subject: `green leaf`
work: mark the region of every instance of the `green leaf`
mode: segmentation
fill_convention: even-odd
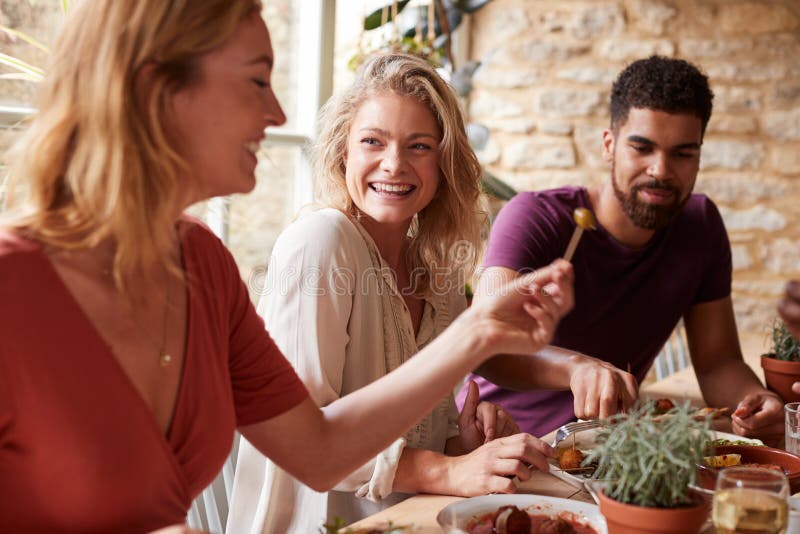
[[[381,26],[383,8],[379,8],[364,18],[364,30],[372,30]],[[397,13],[400,13],[411,0],[400,0],[397,4]],[[386,21],[388,22],[392,20],[392,14],[391,3],[387,5],[388,16]]]
[[[453,6],[458,9],[466,13],[472,13],[480,9],[493,0],[453,0]]]
[[[452,7],[446,7],[445,11],[450,33],[454,32],[462,22],[463,18],[463,12]],[[436,11],[434,23],[434,33],[437,38],[442,38],[442,29],[438,10]],[[428,21],[426,16],[421,22],[421,26],[420,30],[422,35],[426,36],[428,32]],[[405,35],[411,37],[415,36],[416,28],[412,28],[406,31]],[[435,43],[437,47],[444,46],[444,39],[440,42]]]
[[[61,0],[61,5],[62,11],[65,15],[67,13],[69,5],[69,0]]]
[[[772,347],[771,351],[776,359],[787,361],[800,361],[800,340],[795,339],[788,330],[783,322],[776,318],[773,323],[772,330]]]
[[[514,197],[517,193],[517,191],[509,185],[492,174],[488,171],[484,169],[484,172],[480,182],[482,188],[484,192],[500,200],[507,201]]]
[[[38,82],[42,80],[42,77],[29,74],[25,73],[0,73],[0,79],[5,80],[27,81],[32,82]]]
[[[36,76],[41,80],[44,76],[44,70],[34,66],[24,61],[9,55],[0,52],[0,64],[5,65],[18,71],[21,72]]]
[[[594,477],[609,480],[606,490],[608,496],[621,502],[643,506],[670,508],[686,504],[690,499],[686,487],[696,483],[697,465],[702,461],[704,445],[710,441],[709,421],[694,421],[689,404],[677,406],[668,412],[669,418],[654,420],[654,402],[640,403],[626,414],[620,414],[606,420],[606,426],[600,430],[596,441],[598,446],[589,453],[585,462],[598,461]]]
[[[23,32],[10,28],[6,26],[0,25],[0,31],[4,32],[14,37],[18,38],[27,43],[49,54],[51,50],[45,45],[36,39]]]

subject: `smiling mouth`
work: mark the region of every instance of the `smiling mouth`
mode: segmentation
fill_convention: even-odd
[[[416,186],[408,184],[397,184],[375,183],[369,183],[368,186],[371,190],[382,196],[401,197],[411,194],[416,188]]]

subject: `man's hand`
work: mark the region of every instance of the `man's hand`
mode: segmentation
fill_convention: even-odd
[[[783,400],[773,393],[766,392],[746,395],[738,405],[732,416],[732,428],[735,433],[742,436],[760,439],[769,445],[776,445],[784,437],[784,425]]]
[[[635,377],[631,374],[622,370],[607,362],[586,356],[582,356],[571,373],[570,388],[574,397],[574,411],[577,418],[584,419],[605,418],[627,409],[638,399],[638,384]]]
[[[463,453],[469,453],[486,443],[494,439],[512,435],[521,431],[511,416],[501,406],[488,402],[480,402],[478,385],[472,379],[468,385],[467,393],[463,408],[458,419],[458,425]]]

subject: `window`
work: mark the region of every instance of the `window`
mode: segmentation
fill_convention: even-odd
[[[333,76],[334,24],[336,5],[335,0],[269,0],[262,13],[270,31],[276,61],[272,78],[274,88],[287,116],[286,125],[268,129],[256,175],[258,184],[251,194],[212,199],[190,210],[202,216],[229,247],[236,259],[243,279],[247,282],[253,298],[257,298],[258,279],[279,233],[291,220],[299,208],[313,200],[313,181],[306,147],[312,140],[317,111],[331,94]]]
[[[261,13],[269,27],[276,60],[272,80],[274,88],[287,116],[287,123],[281,127],[268,129],[256,175],[257,185],[254,193],[223,198],[215,198],[191,207],[189,212],[204,219],[231,249],[239,265],[242,277],[247,281],[268,259],[271,248],[281,229],[291,220],[298,208],[313,199],[313,181],[305,148],[312,139],[317,111],[332,93],[333,75],[335,0],[267,0]],[[63,18],[60,0],[35,1],[21,0],[10,12],[0,12],[0,21],[47,43],[51,43]],[[34,82],[0,79],[0,153],[4,153],[19,133],[17,126],[20,120],[33,112]],[[1,52],[18,57],[35,66],[43,66],[46,61],[46,53],[0,32]],[[0,182],[0,200],[4,194]]]

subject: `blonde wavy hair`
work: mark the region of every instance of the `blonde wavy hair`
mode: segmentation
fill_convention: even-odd
[[[23,192],[22,198],[9,198],[13,216],[5,225],[43,243],[67,249],[91,247],[110,237],[115,241],[114,280],[124,290],[126,276],[159,264],[172,268],[169,251],[173,238],[165,229],[173,227],[176,203],[185,197],[186,184],[181,181],[189,167],[177,151],[167,127],[172,99],[177,91],[200,78],[198,59],[230,39],[243,19],[262,8],[260,0],[85,0],[75,3],[56,42],[45,81],[39,86],[38,113],[10,153],[10,193],[17,189]],[[150,65],[145,90],[139,75],[144,67]]]
[[[453,280],[436,276],[442,268],[459,270],[463,281],[474,272],[481,242],[481,229],[487,218],[481,208],[480,181],[482,168],[468,141],[463,116],[456,96],[452,89],[424,59],[407,54],[387,53],[372,57],[361,68],[353,85],[344,92],[331,98],[321,110],[318,123],[318,134],[312,153],[319,202],[358,218],[358,211],[347,189],[345,173],[348,134],[358,109],[370,97],[388,92],[413,98],[428,106],[442,131],[442,138],[438,146],[440,181],[435,197],[415,218],[409,231],[410,242],[406,259],[407,267],[415,282],[415,294],[421,296],[430,291],[443,291]]]

